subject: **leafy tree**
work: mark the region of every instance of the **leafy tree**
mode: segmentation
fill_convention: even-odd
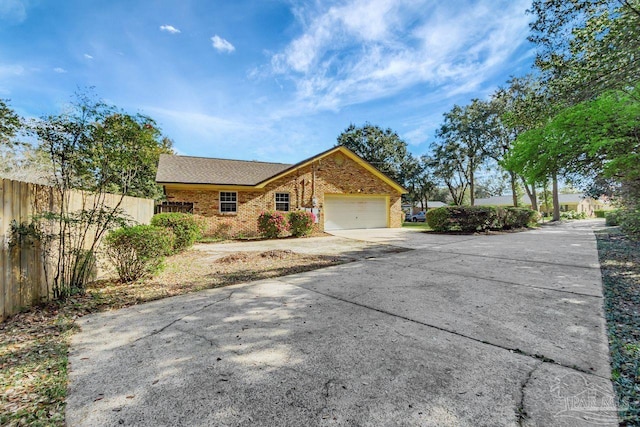
[[[433,147],[433,155],[429,158],[431,168],[433,169],[434,177],[444,184],[454,205],[462,205],[464,204],[469,184],[466,172],[466,166],[460,159],[458,146],[454,144],[441,144]]]
[[[534,0],[530,11],[536,19],[530,24],[532,32],[529,39],[540,47],[536,60],[536,66],[544,72],[546,81],[554,95],[568,105],[596,97],[605,90],[632,88],[640,79],[640,68],[637,64],[637,54],[640,50],[640,2],[636,0]]]
[[[640,116],[640,85],[631,93],[617,91],[607,92],[593,100],[583,102],[561,111],[542,127],[525,132],[517,140],[507,159],[507,165],[520,171],[530,179],[542,179],[546,176],[553,176],[560,174],[567,176],[575,175],[602,176],[606,178],[614,178],[620,182],[630,184],[640,181],[640,140],[638,136],[640,132],[639,120]]]
[[[399,137],[397,133],[388,128],[384,130],[380,127],[366,122],[363,126],[359,127],[352,124],[337,137],[337,145],[346,147],[354,152],[377,168],[391,178],[400,184],[405,185],[407,180],[412,174],[406,169],[411,166],[412,159],[407,150],[407,144]]]
[[[0,147],[6,145],[11,145],[13,137],[14,138],[21,127],[21,122],[20,118],[8,105],[8,100],[0,99]]]
[[[172,140],[162,136],[156,124],[151,118],[141,115],[130,115],[108,110],[106,116],[92,127],[91,137],[94,142],[82,160],[85,165],[93,174],[87,177],[86,185],[90,191],[97,186],[104,186],[108,192],[125,194],[130,196],[154,198],[161,196],[160,187],[155,183],[155,179],[159,157],[163,153],[172,153]]]
[[[437,187],[428,157],[423,156],[418,159],[412,158],[410,165],[407,169],[407,177],[405,185],[408,191],[408,198],[412,203],[419,202],[422,210],[428,209],[427,202],[436,192]]]
[[[88,96],[81,94],[67,112],[32,121],[29,125],[30,132],[37,138],[37,150],[47,157],[51,169],[48,174],[52,179],[54,194],[52,202],[54,208],[35,217],[37,233],[42,245],[47,271],[52,270],[51,285],[54,298],[64,298],[74,293],[83,291],[95,265],[96,251],[105,233],[116,227],[125,225],[128,221],[120,207],[126,194],[152,196],[156,191],[150,183],[154,178],[155,163],[160,151],[169,149],[151,120],[143,116],[126,114]],[[81,197],[73,196],[72,190],[86,190]],[[106,195],[111,192],[117,192],[121,195],[111,200]]]
[[[444,122],[436,133],[437,141],[432,145],[433,159],[436,175],[441,178],[449,189],[456,204],[461,204],[467,189],[469,190],[470,205],[474,206],[475,192],[475,177],[478,170],[489,156],[488,148],[493,137],[495,116],[485,101],[474,99],[469,105],[462,107],[455,105],[452,110],[444,114]]]
[[[492,96],[490,103],[492,111],[498,117],[494,122],[495,128],[493,142],[489,150],[491,157],[503,167],[506,167],[503,161],[517,137],[524,132],[542,125],[549,114],[549,103],[546,90],[541,81],[532,75],[509,79],[507,87],[498,89]],[[509,177],[514,206],[518,206],[517,194],[519,189],[518,180],[521,182],[530,200],[532,209],[537,211],[538,205],[536,190],[537,182],[530,182],[521,175],[517,175],[516,171],[506,168]]]

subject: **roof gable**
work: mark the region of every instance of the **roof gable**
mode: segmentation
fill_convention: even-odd
[[[309,165],[316,161],[329,156],[335,153],[339,152],[351,159],[378,178],[400,193],[408,193],[403,187],[365,160],[344,146],[335,146],[335,147],[295,164],[275,175],[261,182],[257,186],[258,188],[262,188],[268,184],[286,175]]]

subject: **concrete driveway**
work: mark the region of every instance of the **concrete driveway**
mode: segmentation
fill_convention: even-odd
[[[196,293],[80,319],[82,331],[73,337],[67,417],[68,425],[301,426],[311,425],[388,426],[554,426],[617,425],[608,359],[600,277],[593,229],[604,223],[583,221],[521,233],[471,236],[443,236],[403,230],[360,230],[336,233],[345,238],[416,249],[296,275]]]

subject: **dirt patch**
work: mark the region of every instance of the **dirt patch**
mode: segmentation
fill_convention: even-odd
[[[243,252],[237,252],[239,253],[234,253],[223,257],[218,259],[217,261],[218,263],[227,264],[238,262],[246,262],[250,257],[249,253]]]
[[[271,251],[267,251],[260,254],[261,257],[265,258],[280,259],[284,259],[293,257],[294,255],[293,251],[289,250],[269,250]]]

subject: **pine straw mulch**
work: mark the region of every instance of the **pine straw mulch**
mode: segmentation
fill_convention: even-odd
[[[620,232],[616,227],[598,231],[596,233],[603,282],[604,304],[609,340],[613,385],[620,401],[620,426],[640,426],[640,241],[631,239]]]
[[[157,277],[130,284],[124,284],[111,280],[98,281],[89,286],[84,295],[76,295],[63,302],[55,302],[35,307],[14,316],[0,324],[0,425],[64,425],[64,414],[67,383],[67,358],[70,336],[78,330],[74,320],[86,314],[125,307],[141,303],[200,290],[308,271],[349,261],[341,257],[303,255],[287,250],[275,250],[264,252],[243,252],[233,253],[217,260],[200,251],[191,250],[168,258],[166,268]]]

